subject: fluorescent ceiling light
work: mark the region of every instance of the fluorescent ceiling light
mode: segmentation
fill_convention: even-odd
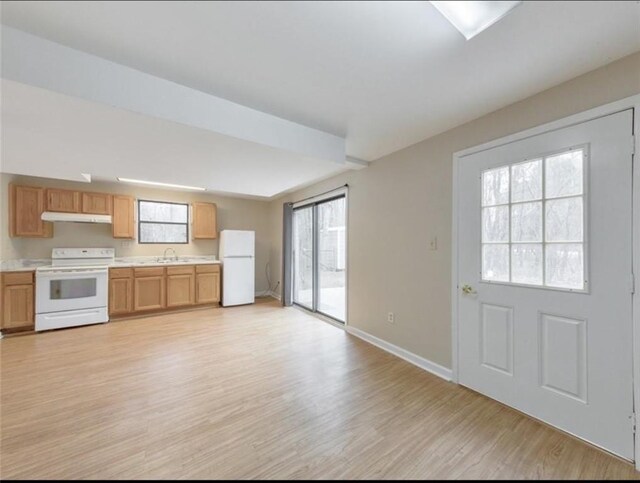
[[[205,191],[205,188],[201,187],[196,187],[167,183],[148,181],[117,177],[118,181],[129,183],[147,185],[166,187],[192,190]]]
[[[467,41],[499,20],[506,15],[514,8],[523,2],[520,1],[431,1],[434,7],[462,33]]]

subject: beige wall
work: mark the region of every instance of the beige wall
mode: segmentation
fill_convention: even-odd
[[[350,325],[446,367],[451,367],[451,289],[452,157],[454,152],[636,94],[640,93],[640,52],[632,55],[478,119],[380,159],[365,169],[340,175],[273,201],[270,208],[271,266],[273,282],[280,280],[282,208],[283,202],[299,200],[346,183],[350,184],[349,201],[349,295],[348,318]],[[438,237],[438,250],[429,252],[428,247],[431,237]],[[386,323],[386,313],[395,312],[396,325]]]
[[[205,193],[153,189],[117,183],[95,182],[89,184],[6,174],[0,174],[0,249],[0,259],[5,260],[20,258],[49,258],[53,247],[112,247],[116,249],[116,257],[125,256],[162,255],[166,247],[173,246],[179,255],[218,255],[218,240],[191,240],[188,245],[174,244],[142,245],[132,241],[125,242],[111,238],[111,225],[67,223],[54,223],[54,238],[48,239],[9,238],[7,207],[9,181],[29,185],[125,194],[147,199],[182,202],[203,201],[216,203],[218,212],[218,230],[229,229],[239,229],[254,230],[256,234],[256,291],[265,291],[268,287],[265,270],[269,257],[269,249],[270,243],[268,226],[269,202],[219,196]]]

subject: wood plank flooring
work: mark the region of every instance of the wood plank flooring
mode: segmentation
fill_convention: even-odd
[[[35,479],[170,478],[174,479],[319,478],[385,479],[396,478],[565,478],[608,479],[637,478],[632,466],[471,391],[446,382],[295,308],[282,309],[274,301],[243,307],[194,311],[3,339],[1,343],[1,445],[0,476],[4,479]]]

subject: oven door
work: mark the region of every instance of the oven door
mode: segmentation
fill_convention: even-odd
[[[36,313],[47,313],[103,307],[107,306],[108,273],[106,269],[80,269],[76,270],[64,270],[36,271]]]

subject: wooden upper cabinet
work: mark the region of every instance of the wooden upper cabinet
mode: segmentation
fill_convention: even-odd
[[[75,213],[79,213],[81,210],[81,194],[79,191],[56,189],[48,188],[46,192],[47,201],[46,206],[46,211],[60,212]]]
[[[133,197],[121,195],[113,195],[112,231],[113,238],[124,238],[131,239],[135,238],[134,207],[135,202]]]
[[[91,214],[110,215],[112,212],[112,196],[107,193],[98,193],[82,192],[82,213]]]
[[[45,209],[45,189],[37,187],[21,186],[10,184],[9,188],[9,231],[11,237],[53,237],[53,225],[49,222],[45,222],[41,220],[41,216]]]
[[[211,203],[196,202],[192,204],[192,239],[213,239],[217,238],[217,208],[215,204]]]

